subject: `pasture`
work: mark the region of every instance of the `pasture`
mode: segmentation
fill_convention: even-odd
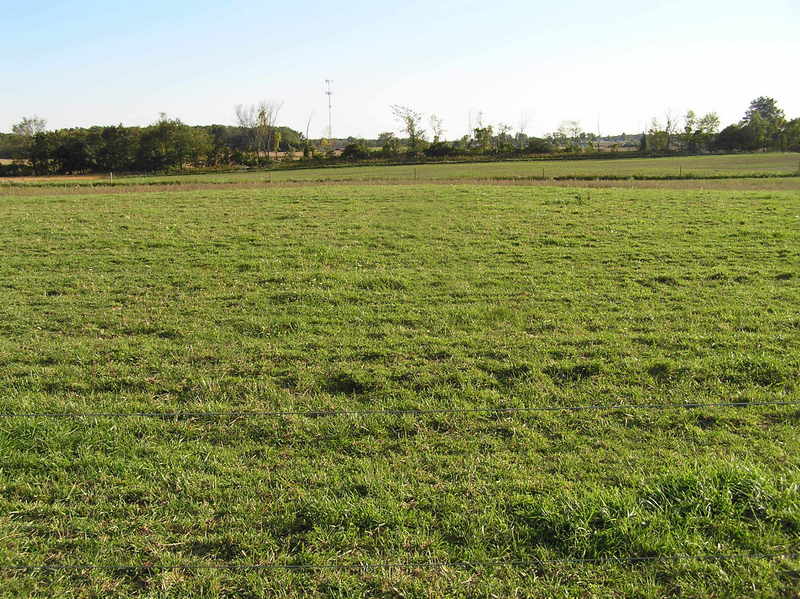
[[[568,180],[572,179],[649,180],[657,181],[744,178],[768,178],[773,181],[786,177],[794,189],[800,176],[800,153],[759,153],[754,154],[687,156],[656,158],[631,158],[536,160],[377,166],[356,166],[340,165],[321,168],[279,168],[264,170],[161,176],[114,176],[113,185],[189,184],[193,185],[285,183],[336,183],[341,182],[364,183],[435,182],[481,182],[490,181],[511,182]],[[107,175],[60,177],[0,179],[0,185],[65,186],[87,186],[113,183]]]
[[[527,160],[467,163],[375,166],[332,167],[319,169],[274,170],[271,174],[271,181],[323,182],[328,181],[446,181],[494,179],[506,180],[523,179],[584,178],[598,177],[652,179],[690,177],[696,178],[800,175],[800,153],[765,153],[754,154],[707,156],[688,156],[657,158],[625,158],[562,160]],[[191,176],[191,181],[233,182],[245,177],[254,177],[264,181],[263,173],[212,174]]]
[[[422,184],[418,185],[338,185],[57,195],[48,190],[0,197],[0,596],[157,597],[413,597],[478,596],[529,597],[797,596],[800,580],[800,405],[777,405],[800,401],[800,197],[793,191],[614,189]],[[614,161],[615,172],[665,174],[681,163],[693,173],[786,174],[796,165],[797,155],[762,155],[742,163],[737,156]],[[607,166],[583,162],[416,166],[418,179],[537,176],[541,168],[587,176]],[[410,166],[273,172],[275,178],[404,177]],[[215,182],[265,174],[197,176]],[[657,409],[690,403],[752,405]]]

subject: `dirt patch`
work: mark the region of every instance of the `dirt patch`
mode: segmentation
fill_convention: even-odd
[[[60,176],[56,175],[54,176],[43,176],[5,177],[0,177],[0,186],[4,183],[12,183],[16,182],[21,183],[52,182],[68,181],[102,181],[107,180],[107,178],[99,175],[66,175]]]

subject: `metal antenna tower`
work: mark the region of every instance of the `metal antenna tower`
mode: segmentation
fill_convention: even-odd
[[[331,89],[332,80],[326,79],[325,81],[326,85],[326,89],[325,93],[328,97],[328,111],[329,117],[328,136],[329,140],[332,140],[332,97],[333,93]]]

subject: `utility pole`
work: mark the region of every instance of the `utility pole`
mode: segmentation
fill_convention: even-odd
[[[332,97],[333,93],[331,89],[332,80],[326,79],[325,81],[326,85],[326,89],[325,93],[328,97],[328,110],[329,116],[328,139],[332,142],[333,137],[332,132]]]

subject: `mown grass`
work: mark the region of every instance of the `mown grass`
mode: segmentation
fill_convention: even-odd
[[[800,191],[800,176],[776,176],[751,178],[740,177],[702,179],[691,178],[677,179],[560,179],[556,180],[524,179],[503,180],[499,179],[427,180],[425,184],[461,185],[551,187],[625,189],[723,190],[742,191]],[[115,182],[112,186],[96,180],[93,184],[76,186],[63,183],[57,185],[48,179],[47,194],[76,195],[121,193],[134,194],[163,192],[254,189],[328,185],[352,185],[346,181],[306,182],[265,182],[252,179],[225,183],[193,182],[188,179],[169,183],[148,183],[119,185]],[[42,187],[28,185],[18,186],[0,186],[0,196],[37,196],[42,194]],[[361,181],[358,185],[418,185],[418,182],[393,180],[389,181],[372,180],[368,182]]]
[[[254,410],[341,410],[559,406],[738,401],[800,401],[800,198],[791,192],[611,190],[425,185],[312,187],[78,196],[4,197],[0,202],[0,376],[3,412],[194,412]],[[800,411],[796,405],[695,410],[374,415],[337,417],[5,418],[0,421],[0,564],[154,564],[150,569],[2,570],[4,596],[375,596],[798,596],[800,560],[787,558],[722,561],[693,559],[646,562],[538,563],[558,559],[795,552],[800,548]],[[531,561],[531,565],[300,570],[158,569],[156,564],[348,564]]]
[[[800,173],[800,153],[757,153],[749,154],[647,158],[524,160],[466,163],[375,166],[352,166],[344,165],[321,168],[279,168],[269,171],[251,171],[165,176],[131,176],[114,178],[114,185],[170,184],[193,183],[218,184],[256,182],[366,182],[504,180],[602,179],[687,180],[701,179],[793,176]],[[5,182],[6,184],[40,186],[58,185],[89,186],[101,181],[109,182],[106,177],[93,179],[31,178]]]
[[[594,177],[654,179],[661,178],[691,178],[765,176],[800,174],[800,153],[763,153],[737,155],[618,159],[510,161],[454,164],[424,164],[413,166],[376,166],[291,170],[276,170],[270,173],[215,174],[191,176],[186,180],[199,181],[230,182],[252,177],[262,180],[311,182],[334,181],[383,181],[483,179],[539,179]]]

